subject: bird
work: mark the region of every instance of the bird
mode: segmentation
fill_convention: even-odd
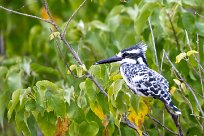
[[[116,62],[120,62],[119,70],[125,82],[131,91],[135,94],[144,97],[153,97],[154,99],[158,99],[163,102],[168,109],[172,112],[177,115],[181,114],[181,112],[174,104],[171,98],[171,95],[169,91],[169,84],[167,80],[160,74],[153,70],[149,68],[147,63],[146,56],[147,45],[143,42],[140,42],[135,45],[125,49],[121,51],[116,55],[99,61],[94,64],[96,65],[110,63]]]

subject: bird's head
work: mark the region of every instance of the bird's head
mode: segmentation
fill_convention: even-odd
[[[121,62],[121,63],[125,62],[135,64],[143,64],[147,65],[146,59],[145,55],[147,48],[146,44],[142,42],[141,42],[137,44],[136,45],[125,49],[121,51],[116,55],[112,57],[105,59],[99,61],[95,63],[95,65],[100,64],[116,62]]]

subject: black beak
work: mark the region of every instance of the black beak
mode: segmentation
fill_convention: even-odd
[[[105,59],[99,61],[94,64],[95,65],[107,63],[110,63],[120,61],[122,60],[122,57],[115,56]]]

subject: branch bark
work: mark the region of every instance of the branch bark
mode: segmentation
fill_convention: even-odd
[[[37,16],[32,15],[24,13],[23,13],[9,9],[2,6],[0,6],[0,9],[2,9],[9,12],[20,15],[32,18],[40,20],[48,23],[54,25],[53,22],[52,22],[49,20],[41,18]]]
[[[148,18],[148,21],[151,33],[152,41],[154,49],[155,59],[156,59],[156,63],[158,70],[159,73],[161,73],[161,70],[159,66],[159,61],[158,60],[156,48],[154,36],[151,23],[150,20],[150,18]]]
[[[76,9],[72,15],[71,15],[67,21],[63,31],[62,30],[62,34],[63,38],[66,34],[66,31],[68,26],[72,19],[78,12],[83,6],[87,0],[84,0],[79,6],[77,9],[77,11]]]

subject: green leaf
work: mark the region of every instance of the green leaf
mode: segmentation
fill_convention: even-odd
[[[65,95],[64,98],[69,105],[70,105],[70,102],[71,98],[74,94],[74,87],[72,86],[69,88],[67,88],[63,91],[65,91]]]
[[[195,28],[195,16],[190,13],[186,12],[187,13],[183,13],[181,17],[182,18],[182,22],[183,28],[187,30],[188,33],[193,33]]]
[[[135,19],[134,24],[134,28],[137,34],[140,35],[144,29],[146,24],[147,24],[148,17],[151,15],[154,9],[154,8],[159,7],[159,3],[157,2],[147,2],[140,8],[139,6],[139,13]]]
[[[12,57],[14,58],[9,58],[4,60],[4,61],[1,62],[2,65],[7,66],[11,66],[16,64],[20,62],[21,62],[21,58],[19,57]]]
[[[132,107],[138,114],[139,110],[139,104],[140,106],[141,97],[135,95],[131,95],[131,100],[130,98]]]
[[[93,21],[90,23],[91,26],[99,29],[103,31],[110,31],[110,30],[107,25],[97,20]]]
[[[118,109],[119,113],[121,113],[121,114],[126,112],[127,110],[128,112],[128,104],[125,98],[125,93],[121,92],[119,92],[116,99],[116,103],[117,111]]]
[[[85,87],[87,92],[87,97],[88,95],[87,99],[88,98],[90,102],[95,102],[97,98],[97,92],[99,91],[97,91],[95,86],[94,86],[92,81],[89,79],[87,79],[85,83]]]
[[[83,114],[85,114],[83,110],[80,108],[78,106],[76,102],[71,100],[70,105],[67,106],[67,111],[68,117],[72,120],[73,120],[78,123],[79,123],[85,120],[85,115]]]
[[[31,88],[29,87],[26,89],[22,89],[21,92],[20,97],[19,95],[20,106],[24,106],[29,99],[28,95],[31,93]]]
[[[52,112],[45,112],[43,115],[39,114],[38,115],[36,121],[37,119],[37,123],[40,129],[44,136],[50,136],[54,135],[55,129],[55,124],[57,120],[57,117],[53,115],[55,114]]]
[[[79,135],[80,131],[79,133],[79,124],[73,121],[72,122],[69,128],[69,132],[68,130],[70,136],[75,136]]]
[[[97,123],[93,121],[89,122],[90,123],[83,121],[79,126],[79,128],[80,136],[96,136],[99,130],[99,127]]]
[[[11,116],[13,112],[16,108],[19,103],[20,102],[19,97],[21,93],[21,90],[23,89],[19,89],[15,91],[14,91],[12,95],[12,98],[9,103],[8,107],[8,111],[7,116],[9,121],[11,118]]]
[[[77,99],[77,105],[81,108],[85,108],[83,107],[87,106],[87,101],[85,96],[84,95],[80,95]]]
[[[19,73],[11,71],[11,68],[7,74],[7,82],[8,86],[10,89],[10,90],[14,91],[14,90],[23,88],[22,81],[22,72],[17,72]]]
[[[204,23],[197,22],[195,23],[196,31],[198,34],[199,35],[204,36]]]
[[[19,110],[21,111],[17,111],[15,117],[16,124],[18,129],[18,131],[22,131],[23,135],[28,136],[32,135],[31,134],[31,132],[28,126],[27,120],[29,116],[30,115],[23,110]]]
[[[114,98],[115,100],[119,92],[122,88],[122,86],[124,82],[124,80],[123,79],[119,79],[117,80],[114,82],[113,82],[111,86],[113,87],[114,94]]]
[[[0,113],[0,123],[2,128],[3,128],[4,116],[6,113],[5,111],[9,102],[10,98],[9,96],[12,94],[7,90],[5,89],[2,93],[1,91],[0,98],[0,110],[1,108]]]
[[[23,63],[22,61],[21,66],[28,76],[29,74],[30,76],[30,71],[31,71],[30,67],[31,59],[26,57],[24,58],[23,59]]]
[[[31,88],[29,87],[26,89],[18,89],[13,92],[12,97],[12,98],[9,103],[8,108],[8,112],[7,114],[9,121],[11,117],[14,110],[18,109],[16,108],[23,109],[25,105],[29,100],[28,96],[30,92],[31,94]]]
[[[66,111],[66,104],[64,98],[64,92],[63,90],[59,88],[53,83],[49,81],[45,80],[41,81],[39,81],[36,83],[37,89],[36,87],[37,95],[37,103],[46,110],[48,111],[46,112],[54,111],[54,113],[58,116],[63,116],[64,118]]]
[[[4,77],[8,71],[7,67],[1,66],[0,67],[0,72],[1,70],[0,74],[0,78],[4,78]],[[0,81],[0,83],[1,83],[1,82]]]
[[[49,74],[57,76],[59,74],[56,70],[51,67],[44,66],[36,63],[32,63],[31,65],[31,69],[37,73],[42,74]]]
[[[47,92],[46,95],[46,101],[47,99],[46,105],[47,103],[46,109],[48,112],[53,111],[54,111],[55,115],[58,116],[64,117],[66,113],[66,102],[65,104],[63,93],[53,94],[51,92]]]

